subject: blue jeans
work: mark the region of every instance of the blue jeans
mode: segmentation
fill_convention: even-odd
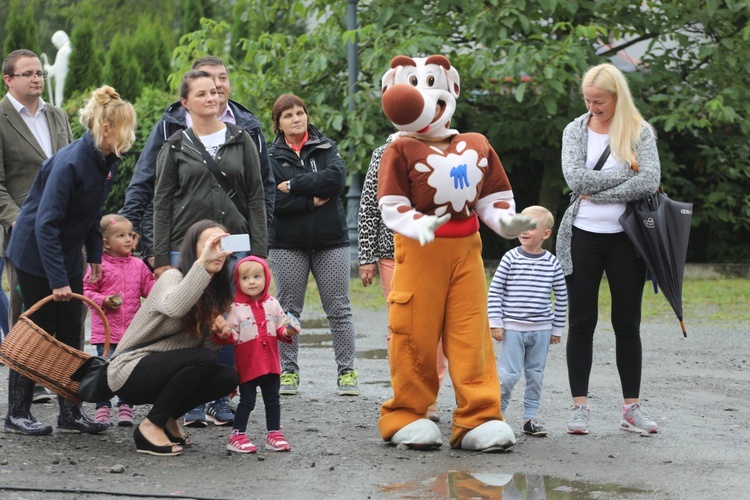
[[[536,418],[540,403],[543,379],[550,342],[551,330],[531,331],[522,332],[509,330],[505,330],[500,360],[501,402],[501,409],[504,414],[509,403],[513,388],[520,379],[523,370],[525,377],[524,408],[523,419]]]
[[[233,345],[225,345],[219,350],[218,357],[219,362],[228,366],[234,367]],[[235,289],[233,275],[234,269],[238,261],[248,256],[248,252],[235,252],[229,256],[229,265],[230,281],[232,285],[232,293],[234,294]],[[178,267],[179,251],[169,251],[170,261],[170,265],[173,267]]]
[[[110,408],[111,408],[111,401],[96,402],[95,408],[97,409],[104,406]],[[102,356],[104,351],[104,343],[100,344],[94,344],[95,348],[96,346],[97,355]],[[109,356],[111,357],[114,353],[116,349],[117,344],[110,343],[110,347]],[[128,404],[128,406],[132,406],[122,400],[118,397],[117,407],[123,404]]]
[[[1,285],[3,272],[5,263],[4,258],[0,257],[0,345],[4,337],[8,333],[9,327],[9,300],[4,290]]]

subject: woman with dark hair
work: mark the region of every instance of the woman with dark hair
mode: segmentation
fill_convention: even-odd
[[[299,318],[302,313],[309,274],[313,273],[319,292],[322,305],[330,325],[332,341],[337,365],[337,382],[339,395],[359,395],[358,377],[353,366],[355,351],[355,335],[349,298],[351,260],[347,225],[341,198],[346,178],[345,166],[334,141],[326,137],[316,128],[309,124],[306,103],[296,95],[284,94],[277,99],[272,108],[273,127],[276,136],[268,151],[275,179],[278,183],[273,222],[269,232],[270,262],[274,275],[278,299],[285,311]],[[298,360],[299,342],[296,335],[292,344],[280,346],[282,364],[281,395],[297,395],[300,378]]]
[[[230,332],[224,330],[216,331],[212,328],[214,320],[229,309],[232,299],[227,259],[230,254],[220,250],[220,238],[228,234],[223,226],[209,220],[202,220],[190,226],[184,236],[179,254],[179,268],[164,272],[136,315],[118,346],[119,355],[114,357],[108,370],[109,387],[122,398],[137,405],[152,404],[149,413],[135,430],[134,435],[137,452],[155,455],[177,455],[193,444],[177,422],[180,417],[196,406],[228,394],[239,382],[237,372],[231,367],[217,361],[218,345],[212,341],[213,334],[220,339],[226,339]]]

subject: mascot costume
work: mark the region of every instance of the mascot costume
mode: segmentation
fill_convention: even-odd
[[[460,88],[459,75],[445,56],[434,55],[427,58],[395,57],[382,80],[382,106],[385,114],[402,135],[383,152],[379,171],[378,200],[384,223],[395,232],[395,268],[390,295],[389,327],[392,331],[389,356],[393,398],[382,405],[379,427],[383,440],[417,449],[433,449],[442,446],[441,430],[426,417],[429,405],[436,401],[439,387],[435,352],[441,335],[457,402],[452,421],[450,447],[486,452],[504,450],[515,444],[515,433],[504,421],[500,406],[500,388],[487,312],[487,287],[482,257],[478,218],[503,238],[513,238],[536,225],[530,219],[516,215],[512,190],[501,162],[485,136],[477,133],[460,133],[449,128]]]

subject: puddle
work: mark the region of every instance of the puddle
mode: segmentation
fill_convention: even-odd
[[[619,498],[626,494],[646,494],[651,492],[645,490],[611,484],[593,484],[580,481],[570,481],[549,476],[536,475],[489,473],[471,473],[460,471],[452,471],[422,482],[386,485],[380,488],[382,492],[408,498],[421,498],[427,496],[458,499],[487,498],[510,500],[595,500]]]
[[[355,353],[355,358],[362,359],[387,359],[387,353],[388,353],[387,349],[373,349],[375,350],[359,351]]]
[[[381,380],[363,381],[361,380],[359,381],[360,385],[377,385],[382,386],[388,388],[392,387],[390,378],[389,380]]]
[[[299,335],[299,342],[301,346],[305,346],[315,348],[332,347],[332,342],[330,334],[305,334],[303,333]]]
[[[329,328],[329,321],[324,317],[322,318],[305,318],[300,321],[301,327],[303,329],[325,329]]]

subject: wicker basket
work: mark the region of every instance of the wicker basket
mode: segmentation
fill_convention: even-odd
[[[76,404],[82,402],[77,395],[79,383],[71,380],[70,376],[90,355],[60,342],[46,332],[28,317],[54,298],[51,294],[35,304],[21,315],[0,346],[0,358],[12,369],[46,387],[55,393],[68,399]],[[74,292],[73,297],[86,303],[99,314],[105,327],[105,356],[109,354],[110,331],[108,322],[101,308],[91,300]]]

